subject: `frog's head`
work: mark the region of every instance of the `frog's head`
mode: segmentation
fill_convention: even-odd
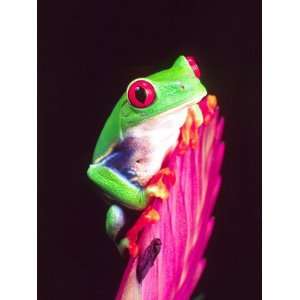
[[[135,126],[149,119],[154,118],[162,114],[173,110],[182,108],[199,102],[207,93],[205,88],[200,80],[200,70],[194,59],[191,57],[179,56],[171,68],[167,69],[144,78],[138,78],[130,83],[125,94],[120,99],[121,104],[120,111],[120,123],[122,130]]]

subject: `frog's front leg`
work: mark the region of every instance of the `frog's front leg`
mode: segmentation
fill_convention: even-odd
[[[114,150],[98,162],[91,164],[87,172],[89,178],[97,185],[110,197],[117,202],[131,209],[138,210],[142,210],[148,205],[148,198],[143,188],[135,178],[136,176],[127,162],[128,159],[127,154],[122,151]]]
[[[150,195],[140,183],[137,179],[137,176],[133,168],[134,162],[133,152],[134,148],[128,146],[128,141],[125,140],[116,146],[107,154],[91,164],[87,172],[90,179],[104,191],[114,202],[135,210],[144,210],[149,204]],[[114,241],[125,221],[123,212],[119,206],[113,204],[107,212],[106,225],[106,230],[109,235]],[[146,224],[155,221],[157,218],[153,209],[152,213],[148,214],[144,212],[142,214],[145,218],[140,217],[139,220],[132,230],[127,235],[126,242],[122,241],[118,249],[128,248],[131,254],[135,252],[135,244],[138,233]]]
[[[124,248],[128,248],[129,252],[131,256],[135,257],[139,254],[139,249],[137,245],[137,241],[139,233],[143,230],[143,228],[150,224],[153,224],[159,221],[160,217],[159,213],[153,208],[151,203],[150,203],[132,227],[127,233],[125,238],[121,240],[119,247],[122,253]],[[169,190],[176,180],[174,172],[168,168],[161,168],[151,179],[147,185],[145,189],[146,196],[150,199],[155,199],[166,200],[169,195]]]
[[[120,169],[111,168],[105,160],[100,163],[91,165],[88,170],[88,176],[111,197],[118,202],[129,208],[136,210],[141,210],[145,209],[134,226],[130,229],[126,235],[126,238],[122,239],[118,247],[121,253],[127,248],[131,256],[136,256],[138,252],[138,248],[136,242],[139,232],[148,224],[157,222],[159,219],[159,215],[156,210],[150,207],[147,207],[150,197],[156,193],[161,194],[160,190],[148,192],[141,186],[129,180],[130,176],[128,178],[128,172],[120,173]],[[125,219],[123,211],[118,205],[112,205],[109,209],[106,216],[106,230],[108,235],[115,241],[116,237],[118,233],[125,223]]]
[[[135,159],[134,154],[135,149],[128,146],[128,141],[124,140],[105,156],[91,164],[88,170],[88,176],[107,194],[116,202],[134,210],[144,210],[136,223],[128,232],[125,239],[122,240],[119,248],[128,248],[131,255],[135,256],[138,251],[136,244],[139,232],[148,224],[154,223],[159,220],[159,215],[157,211],[149,205],[150,199],[154,198],[167,199],[169,187],[175,182],[174,174],[167,168],[162,169],[155,175],[151,179],[149,183],[145,186],[141,185],[133,168]],[[123,216],[120,209],[116,206],[112,206],[108,211],[107,216],[106,226],[108,234],[114,239],[122,226]]]

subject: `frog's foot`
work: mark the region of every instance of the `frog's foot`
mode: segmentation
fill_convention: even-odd
[[[201,111],[202,111],[204,118],[204,123],[207,124],[209,123],[216,110],[218,103],[217,104],[217,99],[215,95],[209,95],[206,97],[206,101],[200,102]]]
[[[169,191],[170,187],[174,184],[176,179],[175,176],[174,172],[169,168],[162,168],[159,172],[152,177],[149,183],[146,188],[146,193],[149,198],[156,197],[154,198],[159,198],[163,200],[167,199],[169,195]]]
[[[122,253],[126,249],[128,249],[129,253],[132,257],[136,257],[139,253],[139,249],[137,244],[137,240],[140,232],[148,225],[153,224],[159,221],[160,216],[157,210],[153,208],[151,203],[143,212],[131,229],[127,233],[125,238],[121,240],[119,245],[119,249]],[[175,174],[171,169],[167,168],[162,168],[159,172],[152,177],[146,188],[146,194],[149,200],[152,198],[158,198],[164,200],[168,198],[169,194],[169,190],[171,186],[175,183]]]
[[[198,104],[195,104],[188,109],[188,114],[185,122],[181,129],[181,132],[178,145],[179,152],[180,154],[184,154],[190,146],[194,149],[195,149],[198,144],[198,129],[201,125],[203,122],[203,116]]]
[[[130,256],[135,257],[137,256],[139,252],[139,248],[137,244],[138,234],[142,231],[144,227],[150,224],[153,224],[159,221],[160,217],[159,213],[158,213],[151,205],[146,208],[133,226],[127,233],[125,238],[120,241],[119,248],[120,252],[123,252],[125,248],[127,248],[129,252]]]

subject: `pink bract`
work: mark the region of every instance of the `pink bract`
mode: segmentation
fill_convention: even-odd
[[[221,182],[220,172],[224,151],[224,145],[222,141],[223,119],[219,117],[219,111],[217,108],[210,121],[199,128],[199,143],[196,149],[189,149],[185,154],[180,156],[176,149],[168,161],[167,166],[175,172],[176,178],[176,184],[171,188],[169,198],[163,202],[159,199],[155,200],[153,205],[158,211],[161,217],[159,222],[145,228],[141,235],[138,243],[141,253],[146,249],[154,238],[159,238],[161,242],[161,249],[154,263],[141,284],[137,282],[136,274],[137,258],[130,258],[117,295],[116,300],[181,300],[190,299],[191,295],[201,276],[206,264],[204,252],[214,225],[214,220],[212,213]]]

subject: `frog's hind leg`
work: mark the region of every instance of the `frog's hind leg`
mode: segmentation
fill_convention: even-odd
[[[120,207],[116,205],[111,205],[107,212],[106,217],[106,221],[105,225],[107,234],[112,238],[112,240],[116,241],[117,236],[120,231],[125,224],[125,214],[121,207]]]
[[[126,247],[129,251],[129,253],[132,257],[136,257],[139,253],[139,248],[137,242],[139,234],[146,226],[150,224],[154,224],[159,221],[160,217],[159,212],[151,205],[151,200],[158,198],[162,200],[166,200],[169,195],[169,190],[171,186],[175,183],[175,175],[173,171],[168,168],[162,168],[157,174],[153,176],[146,188],[146,193],[150,200],[150,203],[142,213],[136,222],[127,233],[125,238],[122,239],[119,244],[119,249],[122,253]]]
[[[137,244],[137,241],[139,233],[143,230],[145,226],[158,222],[160,217],[158,212],[151,206],[153,205],[149,205],[142,213],[141,215],[136,222],[132,227],[127,233],[125,237],[120,242],[118,246],[120,252],[122,253],[127,249],[128,249],[130,256],[135,257],[137,256],[139,252],[139,248]]]

